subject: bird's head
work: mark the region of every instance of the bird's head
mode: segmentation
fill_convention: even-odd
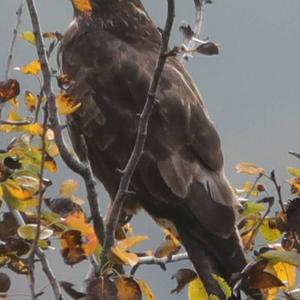
[[[71,0],[75,12],[75,16],[83,17],[83,19],[87,19],[83,16],[87,16],[93,20],[93,23],[101,25],[97,27],[109,31],[113,31],[115,35],[121,35],[125,38],[132,39],[153,39],[156,43],[160,43],[160,36],[150,17],[146,11],[141,1],[142,0]]]

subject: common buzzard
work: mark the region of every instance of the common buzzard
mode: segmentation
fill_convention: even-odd
[[[170,57],[167,61],[161,79],[157,96],[158,100],[151,117],[145,149],[131,182],[131,189],[136,192],[127,201],[125,208],[126,214],[133,214],[139,207],[143,207],[159,224],[176,230],[199,276],[205,284],[208,292],[224,298],[223,293],[211,274],[219,274],[229,281],[232,273],[239,272],[244,268],[246,262],[235,226],[235,212],[236,200],[224,173],[223,160],[218,133],[210,119],[200,94],[192,79],[179,60],[175,57]],[[115,171],[125,166],[135,143],[138,121],[137,114],[141,112],[146,99],[149,85],[159,53],[161,34],[139,0],[92,0],[93,10],[90,16],[75,10],[75,16],[66,33],[60,49],[63,71],[73,82],[67,91],[82,103],[81,108],[67,118],[72,142],[77,153],[81,158],[80,135],[84,136],[87,142],[88,154],[94,174],[103,184],[113,200],[119,185],[120,175]]]

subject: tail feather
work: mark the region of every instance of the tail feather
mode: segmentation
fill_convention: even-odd
[[[212,274],[216,274],[222,277],[229,283],[233,273],[241,272],[247,263],[239,242],[238,236],[235,231],[228,239],[224,239],[208,234],[201,239],[192,235],[189,230],[184,228],[181,224],[176,224],[176,227],[181,238],[183,244],[196,271],[206,288],[209,295],[212,294],[216,295],[220,300],[227,299],[216,280],[213,278]],[[262,300],[263,298],[258,290],[245,290],[244,292],[253,299],[258,300]],[[231,253],[227,250],[233,245],[235,247]],[[231,300],[241,299],[239,297],[232,296]]]

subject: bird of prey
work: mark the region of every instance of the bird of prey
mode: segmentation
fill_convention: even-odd
[[[157,96],[158,101],[151,116],[146,144],[142,157],[135,171],[130,187],[135,193],[129,196],[124,209],[128,215],[132,214],[140,207],[144,208],[158,223],[176,232],[181,240],[198,275],[204,283],[209,294],[215,294],[222,300],[225,296],[211,274],[218,274],[229,281],[232,274],[245,268],[246,262],[235,225],[235,215],[236,199],[225,176],[219,135],[209,117],[204,103],[194,82],[177,57],[169,57],[166,63],[159,86]],[[82,106],[67,118],[72,144],[79,157],[82,157],[81,136],[83,135],[87,143],[89,160],[94,173],[114,200],[121,177],[115,170],[124,168],[134,145],[139,121],[137,115],[142,111],[159,52],[161,40],[161,34],[139,0],[92,0],[93,11],[89,16],[75,9],[75,17],[64,36],[60,51],[63,72],[72,82],[67,90]]]

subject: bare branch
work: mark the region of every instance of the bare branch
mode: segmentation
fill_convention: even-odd
[[[32,120],[18,121],[8,121],[0,120],[0,125],[4,125],[19,126],[29,125],[32,124]]]
[[[180,261],[189,259],[188,254],[186,253],[175,254],[177,255],[166,256],[161,258],[153,257],[155,256],[150,256],[140,257],[139,262],[132,268],[130,273],[133,276],[139,267],[139,266],[144,265],[158,265],[165,270],[166,269],[165,265],[169,263],[179,262]]]
[[[9,79],[9,72],[10,72],[13,55],[13,51],[15,46],[17,36],[21,22],[21,16],[23,11],[24,1],[25,0],[21,0],[21,1],[18,8],[16,12],[17,18],[16,24],[14,29],[13,32],[12,40],[8,51],[8,55],[4,77],[5,81]],[[2,112],[3,106],[4,108],[5,103],[0,103],[0,120],[1,118]]]
[[[106,263],[106,257],[109,250],[114,243],[114,235],[119,219],[123,204],[129,191],[131,180],[137,165],[141,157],[143,152],[148,130],[148,123],[155,103],[156,95],[159,86],[160,80],[165,63],[167,59],[167,53],[170,36],[175,16],[175,0],[168,0],[168,13],[164,30],[162,34],[162,40],[159,57],[153,75],[148,92],[148,95],[142,112],[140,116],[135,144],[133,150],[124,170],[122,170],[122,175],[119,187],[111,208],[106,227],[103,249],[101,256],[101,269]]]
[[[21,22],[21,18],[23,10],[24,2],[24,0],[21,0],[21,1],[18,8],[16,12],[17,18],[17,19],[15,27],[13,31],[13,35],[11,43],[9,49],[8,55],[5,72],[5,80],[8,80],[12,62],[13,55],[13,51],[15,46],[17,36]]]
[[[87,197],[89,204],[95,231],[99,242],[103,241],[104,237],[104,230],[103,221],[100,213],[100,209],[98,203],[98,198],[96,190],[96,182],[89,165],[87,162],[82,163],[80,162],[72,156],[67,148],[62,134],[55,101],[55,94],[54,94],[51,80],[52,76],[44,41],[42,35],[37,12],[35,5],[34,0],[26,0],[31,18],[33,28],[33,32],[35,36],[38,56],[40,60],[44,83],[44,92],[47,99],[49,111],[49,120],[55,135],[55,140],[60,152],[62,158],[68,167],[73,171],[81,176],[85,183],[87,193]]]

